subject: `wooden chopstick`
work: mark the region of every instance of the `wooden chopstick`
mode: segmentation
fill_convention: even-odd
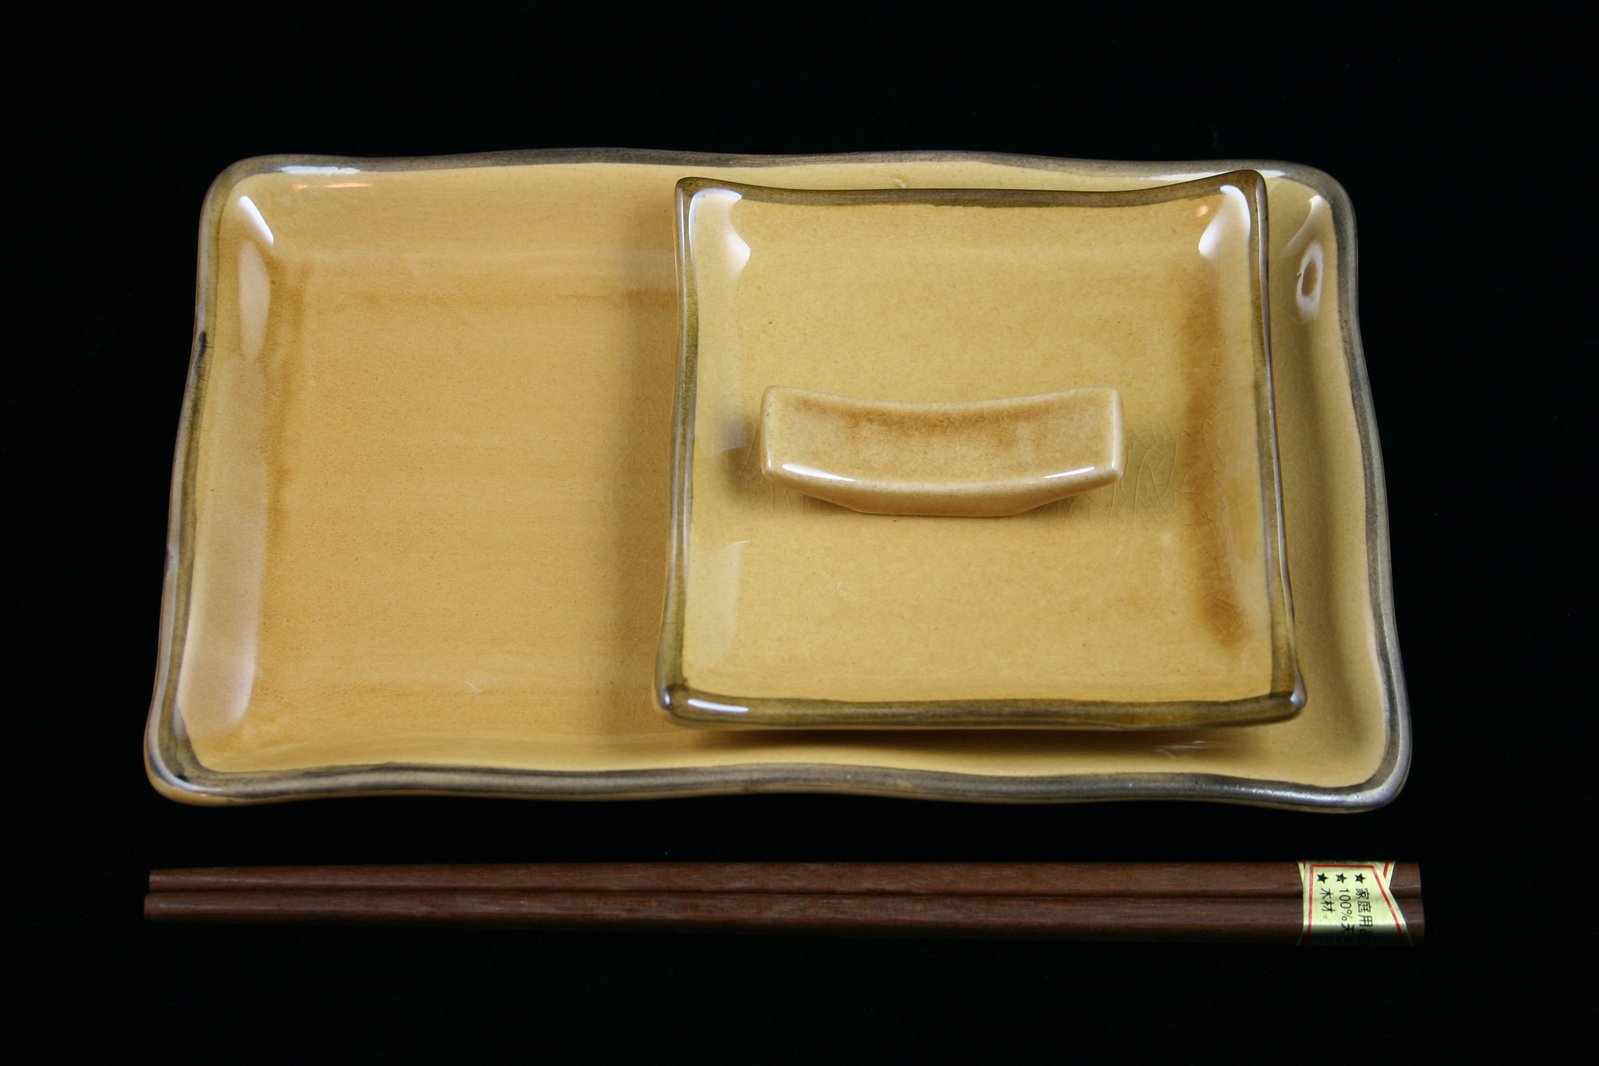
[[[584,864],[234,868],[153,871],[144,909],[148,920],[168,922],[338,925],[401,925],[828,935],[889,935],[1138,941],[1297,943],[1303,936],[1304,894],[1296,863],[647,863],[643,864]],[[1406,915],[1410,943],[1420,943],[1425,933],[1418,871],[1412,863],[1395,868],[1391,886]]]
[[[1070,939],[1295,942],[1302,930],[1299,904],[1287,898],[1223,898],[1199,907],[1169,897],[1029,897],[922,895],[913,896],[694,892],[684,893],[574,893],[568,892],[363,890],[319,891],[254,890],[155,894],[147,898],[145,915],[153,920],[224,923],[410,925],[445,925],[634,931],[670,929],[687,932],[979,936]]]
[[[759,862],[729,863],[664,862],[656,863],[569,863],[477,865],[404,865],[173,869],[152,871],[150,892],[263,889],[300,890],[502,890],[590,892],[737,892],[746,893],[999,896],[1164,896],[1301,897],[1302,885],[1296,862],[1193,863],[1175,862],[1121,863],[901,863]],[[1393,895],[1412,898],[1421,895],[1418,866],[1401,862],[1392,873]]]

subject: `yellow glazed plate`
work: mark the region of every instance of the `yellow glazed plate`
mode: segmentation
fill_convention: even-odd
[[[1341,188],[1313,169],[1254,161],[1193,164],[1104,163],[948,153],[782,159],[587,151],[426,160],[258,159],[220,177],[203,212],[196,340],[176,462],[160,660],[145,749],[152,782],[168,796],[192,802],[239,802],[359,793],[432,792],[579,797],[637,797],[745,791],[829,791],[1002,801],[1185,797],[1310,808],[1364,809],[1393,797],[1409,763],[1409,732],[1391,610],[1382,475],[1355,321],[1353,219]],[[654,707],[653,676],[669,554],[669,468],[678,343],[672,190],[686,176],[779,187],[1119,190],[1167,185],[1243,168],[1266,177],[1271,338],[1287,553],[1306,706],[1293,720],[1232,728],[1099,733],[1028,730],[818,732],[684,729]]]
[[[675,550],[662,643],[661,704],[683,720],[719,725],[1161,728],[1267,721],[1291,717],[1301,703],[1285,577],[1264,301],[1266,180],[1244,171],[1149,189],[1108,192],[920,189],[825,191],[777,189],[695,178],[679,183],[684,395],[674,459]],[[914,491],[919,477],[937,486],[951,469],[982,493],[1018,480],[1003,441],[1021,456],[1084,454],[1048,441],[1012,398],[1090,389],[1116,397],[1125,420],[1087,437],[1127,437],[1124,476],[1097,489],[1002,517],[949,517],[948,490],[940,514],[867,514],[812,498],[888,469]],[[851,418],[827,418],[791,464],[822,484],[805,495],[774,484],[766,452],[795,415],[773,421],[773,405],[795,389]],[[974,420],[990,440],[982,447],[958,444]],[[848,453],[866,442],[876,457],[869,466]]]

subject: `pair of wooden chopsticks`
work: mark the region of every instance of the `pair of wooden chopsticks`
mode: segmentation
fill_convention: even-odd
[[[151,873],[144,915],[158,922],[467,926],[820,935],[881,935],[1038,938],[1113,941],[1300,942],[1304,934],[1305,888],[1296,862],[1205,863],[662,863],[626,864],[331,866],[157,870]],[[1389,888],[1402,907],[1412,944],[1424,935],[1419,872],[1414,864],[1397,864]]]

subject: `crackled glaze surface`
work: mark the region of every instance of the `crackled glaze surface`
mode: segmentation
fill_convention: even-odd
[[[687,730],[661,716],[650,697],[669,536],[667,485],[678,333],[670,202],[676,181],[691,174],[787,186],[1113,189],[1167,184],[1232,166],[1125,164],[950,156],[766,160],[584,153],[461,160],[369,161],[282,159],[244,163],[217,182],[202,226],[200,332],[177,463],[161,660],[148,737],[152,781],[170,796],[199,803],[390,791],[613,796],[808,789],[1010,800],[1181,797],[1315,807],[1371,806],[1393,795],[1408,761],[1407,727],[1388,602],[1381,485],[1358,346],[1344,291],[1352,279],[1347,202],[1325,174],[1266,166],[1271,206],[1271,313],[1290,564],[1308,703],[1292,721],[1233,729],[1128,735],[1048,732],[816,733]]]
[[[1155,190],[1108,194],[949,192],[812,193],[690,181],[681,189],[690,424],[684,435],[685,501],[679,714],[801,726],[831,724],[1162,726],[1281,717],[1294,711],[1295,672],[1278,544],[1278,499],[1259,270],[1263,238],[1257,174],[1241,173]],[[881,402],[952,403],[1104,385],[1122,395],[1128,451],[1124,478],[1003,522],[850,513],[763,479],[757,430],[764,392],[774,383]]]

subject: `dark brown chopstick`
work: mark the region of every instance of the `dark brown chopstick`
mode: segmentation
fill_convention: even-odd
[[[827,935],[887,935],[1136,941],[1298,943],[1303,935],[1304,894],[1296,863],[647,863],[643,864],[584,864],[234,868],[153,871],[144,907],[147,919],[167,922],[332,925],[400,925]],[[1402,863],[1393,873],[1392,887],[1407,919],[1410,943],[1420,943],[1425,933],[1416,866]]]
[[[1297,864],[1290,862],[1201,863],[1160,862],[1140,863],[719,863],[663,862],[545,864],[324,866],[155,870],[150,877],[150,892],[263,889],[302,890],[502,890],[592,892],[716,892],[812,894],[999,896],[1164,896],[1301,897],[1302,887]],[[1391,882],[1396,897],[1419,897],[1421,880],[1415,863],[1396,865]]]
[[[594,893],[491,891],[254,891],[153,894],[146,901],[146,917],[166,921],[291,924],[452,925],[629,931],[672,929],[686,932],[920,935],[1118,940],[1295,942],[1301,931],[1300,909],[1294,900],[1247,898],[1211,900],[1202,909],[1168,897],[1102,897],[912,896],[693,892],[687,893]]]

